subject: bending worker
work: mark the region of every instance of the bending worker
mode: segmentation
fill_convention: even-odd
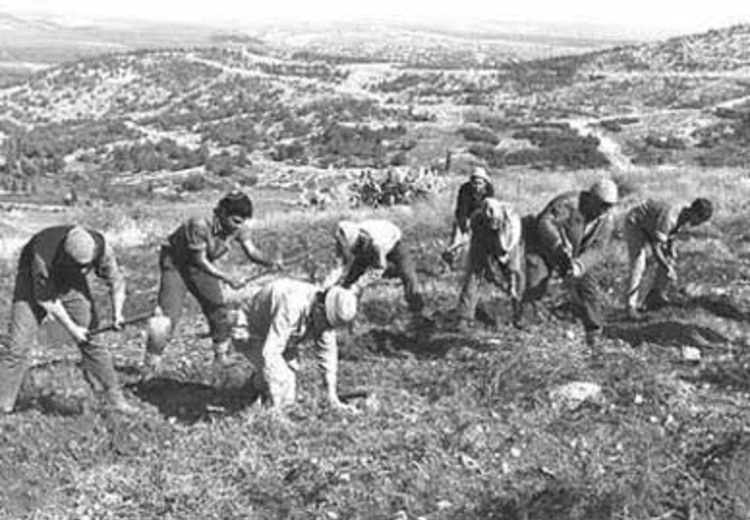
[[[601,306],[601,295],[597,280],[592,271],[601,262],[610,243],[614,226],[611,210],[618,201],[618,187],[611,179],[602,179],[591,186],[588,190],[567,192],[553,199],[529,226],[526,238],[527,290],[523,301],[534,301],[545,294],[552,275],[556,272],[565,279],[577,317],[583,322],[586,343],[592,350],[592,354],[598,355],[598,342],[604,323]]]
[[[469,180],[460,186],[457,196],[450,243],[442,254],[443,259],[448,265],[453,265],[460,249],[466,244],[468,236],[471,230],[470,223],[471,216],[480,208],[484,200],[495,195],[494,187],[486,170],[481,167],[476,167],[471,174]]]
[[[294,403],[296,396],[296,347],[307,341],[312,341],[319,369],[323,379],[328,405],[335,409],[351,409],[340,401],[337,391],[338,351],[335,329],[351,322],[355,317],[357,310],[357,300],[354,292],[338,286],[325,289],[311,283],[289,279],[277,279],[265,285],[242,304],[241,309],[245,314],[250,344],[248,357],[255,370],[253,384],[272,408],[280,409]]]
[[[639,304],[642,299],[642,280],[646,268],[648,249],[652,251],[656,266],[655,277],[651,289],[646,295],[644,303],[647,309],[656,309],[667,304],[665,292],[670,280],[676,280],[675,264],[676,254],[674,243],[679,232],[686,226],[697,226],[709,220],[713,213],[713,206],[710,200],[703,198],[697,198],[688,206],[674,205],[662,200],[647,199],[634,207],[628,212],[625,220],[624,231],[629,257],[629,277],[626,298],[626,304],[629,317],[639,319]]]
[[[371,277],[400,278],[403,285],[404,295],[409,308],[415,315],[422,316],[424,311],[424,300],[419,288],[415,265],[409,252],[402,240],[402,233],[400,228],[388,220],[367,220],[357,223],[345,220],[338,223],[335,235],[336,243],[336,252],[340,266],[327,276],[324,286],[336,284],[349,288],[356,284],[367,271]]]
[[[147,374],[152,376],[161,369],[162,355],[169,337],[173,333],[181,314],[186,291],[190,292],[197,300],[208,322],[213,345],[215,368],[221,368],[226,362],[231,342],[232,321],[230,317],[229,306],[222,289],[222,282],[235,289],[241,289],[245,284],[244,280],[235,277],[220,268],[215,262],[228,253],[230,241],[238,242],[249,260],[268,267],[281,268],[281,263],[270,259],[254,245],[244,224],[253,217],[253,204],[245,193],[235,191],[224,196],[215,207],[212,218],[190,218],[169,236],[166,244],[162,246],[159,261],[161,277],[157,300],[157,315],[162,315],[169,319],[168,334],[150,334],[147,340],[146,363]]]
[[[24,376],[29,367],[29,352],[35,341],[39,324],[47,317],[53,318],[63,326],[75,341],[82,355],[82,368],[87,379],[98,393],[100,387],[109,406],[118,412],[133,413],[139,411],[126,401],[122,393],[109,348],[89,340],[89,327],[97,327],[97,317],[86,274],[92,271],[108,285],[111,299],[114,329],[120,328],[123,323],[123,308],[125,300],[125,281],[114,254],[101,233],[71,225],[47,228],[33,236],[22,249],[15,284],[7,344],[0,347],[0,414],[12,412]]]
[[[466,271],[458,305],[459,325],[460,329],[466,329],[473,320],[478,299],[479,283],[483,278],[502,288],[510,296],[512,304],[512,318],[514,326],[521,327],[521,301],[525,284],[525,262],[521,219],[511,205],[493,198],[486,198],[481,207],[471,218],[471,234]]]

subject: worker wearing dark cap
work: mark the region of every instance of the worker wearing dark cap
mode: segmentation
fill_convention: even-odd
[[[97,318],[87,275],[91,270],[110,287],[114,327],[119,328],[123,322],[123,309],[125,298],[125,281],[114,254],[102,234],[82,227],[69,225],[46,228],[33,236],[23,248],[20,257],[13,298],[8,338],[0,348],[0,413],[12,413],[24,375],[30,366],[29,351],[35,340],[39,324],[46,318],[54,319],[64,327],[76,342],[82,354],[82,369],[96,391],[102,389],[106,401],[116,412],[135,413],[137,408],[128,403],[122,393],[109,349],[105,346],[90,341],[90,327],[97,327]]]

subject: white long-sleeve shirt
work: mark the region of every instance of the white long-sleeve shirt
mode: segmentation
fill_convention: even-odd
[[[265,367],[277,366],[281,362],[285,351],[307,340],[312,340],[318,367],[321,373],[329,399],[338,400],[336,392],[337,382],[338,354],[335,329],[312,330],[310,317],[313,304],[321,288],[311,283],[289,279],[278,279],[267,284],[245,301],[242,308],[246,315],[249,338],[253,349],[260,349],[251,353],[251,358],[262,362]],[[276,396],[271,395],[272,401],[277,402]]]
[[[362,237],[369,241],[370,247],[369,252],[373,253],[374,263],[371,267],[381,273],[387,266],[387,256],[402,238],[402,231],[396,224],[384,219],[372,219],[355,223],[347,222],[347,226],[337,228],[336,237],[337,245],[341,263],[334,271],[327,276],[323,286],[329,286],[340,282],[346,277],[356,260],[357,246]]]

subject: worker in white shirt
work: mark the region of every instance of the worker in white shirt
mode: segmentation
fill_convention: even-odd
[[[296,355],[299,346],[307,342],[312,342],[326,392],[328,406],[334,409],[351,410],[350,406],[342,403],[337,392],[338,350],[335,329],[353,321],[357,311],[357,300],[355,292],[336,286],[327,289],[304,281],[281,278],[268,283],[242,303],[241,310],[245,315],[249,340],[248,357],[254,368],[253,385],[261,394],[265,402],[275,409],[282,409],[294,403],[296,396],[296,374],[298,366]]]
[[[412,258],[402,239],[402,231],[396,224],[384,219],[374,219],[356,222],[346,220],[339,222],[335,232],[336,244],[336,253],[341,265],[327,277],[325,285],[337,284],[347,288],[352,287],[369,270],[372,277],[399,278],[402,282],[406,301],[410,310],[417,316],[424,317],[424,301],[419,286],[416,274],[416,268]]]

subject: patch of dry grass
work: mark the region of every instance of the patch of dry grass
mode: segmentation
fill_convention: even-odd
[[[255,225],[259,243],[290,255],[314,247],[313,264],[323,270],[333,261],[331,232],[338,218],[388,217],[402,225],[419,267],[427,298],[439,321],[430,337],[411,332],[398,284],[378,283],[364,294],[358,323],[341,337],[341,390],[366,387],[372,396],[358,403],[361,415],[333,415],[321,407],[321,388],[311,360],[303,353],[299,402],[284,420],[246,402],[226,409],[204,400],[211,351],[204,322],[193,302],[166,356],[167,374],[183,395],[162,395],[163,400],[193,397],[204,413],[194,416],[176,407],[163,416],[156,402],[144,403],[144,414],[135,418],[89,414],[64,417],[37,407],[0,420],[0,518],[106,519],[179,518],[545,519],[745,518],[749,491],[738,482],[746,466],[748,416],[744,341],[748,335],[743,293],[730,290],[742,268],[743,228],[737,219],[747,190],[741,171],[662,172],[657,170],[636,172],[626,179],[644,194],[680,199],[702,194],[716,199],[720,210],[710,229],[690,235],[680,272],[685,287],[691,286],[686,305],[655,315],[649,324],[663,334],[651,334],[644,324],[640,342],[615,327],[604,341],[605,365],[591,366],[577,325],[564,318],[533,318],[524,332],[503,324],[462,336],[450,330],[446,318],[455,305],[460,274],[440,267],[438,254],[448,235],[456,183],[432,201],[409,208],[324,212],[261,213]],[[495,175],[499,196],[513,200],[523,212],[537,211],[558,192],[588,185],[600,172],[582,172],[571,176],[519,171]],[[138,304],[146,306],[157,277],[155,240],[119,250]],[[574,380],[600,384],[604,399],[571,408],[560,407],[552,397],[554,390]],[[123,374],[140,360],[143,344],[137,330],[108,336]],[[142,221],[154,238],[185,215],[180,207],[163,214],[149,207],[123,221]],[[618,243],[603,272],[610,302],[617,303],[624,274],[623,248]],[[685,333],[701,328],[716,333],[703,337],[701,362],[687,363],[681,354]],[[55,373],[56,382],[83,385],[80,374],[72,367]],[[40,357],[76,357],[72,349],[39,349]],[[485,300],[504,308],[505,298],[485,289]],[[309,276],[309,265],[291,269],[294,276]],[[248,270],[235,255],[229,261],[233,269]]]

